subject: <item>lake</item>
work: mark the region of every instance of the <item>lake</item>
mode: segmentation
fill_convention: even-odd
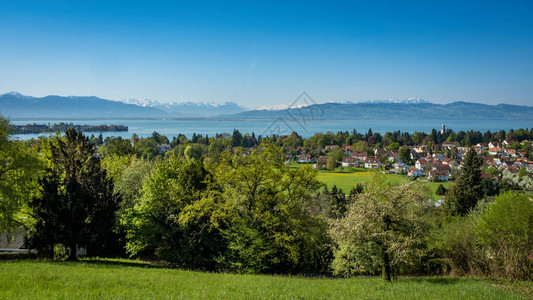
[[[232,133],[235,128],[242,133],[255,133],[256,135],[289,134],[294,131],[306,138],[317,132],[325,132],[350,131],[355,130],[366,133],[370,127],[373,132],[378,132],[383,134],[388,131],[406,131],[411,133],[416,131],[429,133],[434,128],[439,130],[443,124],[449,129],[456,131],[462,131],[475,130],[484,132],[489,130],[494,131],[524,128],[532,128],[533,120],[447,120],[443,119],[435,120],[310,120],[297,122],[283,119],[271,120],[258,119],[254,120],[201,119],[180,119],[156,120],[152,119],[140,120],[66,120],[21,120],[11,121],[16,125],[24,125],[29,123],[44,124],[52,124],[61,122],[87,125],[114,124],[125,125],[129,127],[129,132],[103,132],[103,137],[118,136],[129,139],[134,132],[141,137],[150,136],[155,131],[170,138],[181,133],[190,138],[194,133],[213,136],[217,133]],[[44,134],[18,134],[13,137],[23,140],[34,138]],[[100,132],[88,132],[89,137],[93,133],[96,137]]]

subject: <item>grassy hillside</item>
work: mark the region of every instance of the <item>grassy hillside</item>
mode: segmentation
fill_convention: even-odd
[[[128,260],[88,260],[76,263],[45,262],[30,260],[22,261],[0,261],[0,299],[77,299],[81,298],[146,299],[218,299],[222,298],[235,299],[293,299],[297,298],[314,299],[489,299],[519,299],[516,295],[498,288],[487,282],[470,279],[457,279],[442,277],[401,278],[396,282],[385,284],[378,277],[351,279],[304,278],[297,277],[204,273],[171,269],[154,268],[145,263]]]

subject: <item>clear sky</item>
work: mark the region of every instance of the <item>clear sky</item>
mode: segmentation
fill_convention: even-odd
[[[0,0],[0,93],[15,91],[31,96],[58,95],[93,95],[108,99],[147,98],[162,101],[198,101],[217,102],[232,101],[251,108],[262,105],[290,104],[303,90],[320,102],[419,97],[437,103],[446,103],[459,100],[493,104],[502,103],[533,105],[533,1],[350,1],[344,2],[322,1],[122,1],[12,1]]]

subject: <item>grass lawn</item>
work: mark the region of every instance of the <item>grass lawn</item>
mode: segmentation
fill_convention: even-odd
[[[328,185],[328,188],[330,188],[334,185],[341,189],[348,194],[352,188],[358,183],[363,183],[369,181],[371,178],[371,172],[365,169],[353,169],[349,171],[345,172],[334,172],[320,171],[317,177],[318,180]],[[411,181],[403,175],[398,175],[386,174],[386,179],[394,184],[400,184],[405,183]]]
[[[369,181],[371,178],[371,171],[363,168],[346,168],[342,171],[337,170],[335,171],[319,171],[317,178],[320,181],[328,185],[328,189],[335,185],[343,190],[347,195],[357,183],[363,183]],[[441,196],[436,195],[436,188],[442,183],[446,189],[450,188],[453,182],[428,182],[424,182],[427,184],[431,192],[433,199],[437,200],[441,198]],[[394,184],[403,184],[411,181],[410,179],[403,175],[386,174],[387,180]]]
[[[76,263],[58,262],[47,262],[35,260],[0,261],[0,299],[78,299],[82,298],[99,299],[221,299],[322,299],[520,299],[517,295],[499,288],[488,282],[472,279],[459,279],[443,277],[427,277],[401,278],[395,282],[386,284],[376,277],[351,279],[307,278],[280,276],[204,273],[172,269],[154,268],[147,264],[129,260],[88,260]]]
[[[427,182],[427,184],[429,187],[432,193],[436,198],[434,199],[442,198],[441,196],[437,196],[436,194],[436,190],[439,185],[442,184],[447,189],[449,189],[453,184],[452,180],[447,182]]]

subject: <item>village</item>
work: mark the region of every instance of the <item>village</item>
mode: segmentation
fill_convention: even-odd
[[[492,141],[488,143],[481,142],[469,147],[462,146],[460,142],[443,142],[429,147],[425,144],[409,146],[403,146],[398,149],[392,149],[385,147],[377,147],[369,151],[357,152],[353,145],[326,145],[323,150],[308,151],[307,155],[296,151],[292,153],[285,153],[285,159],[295,161],[299,164],[312,164],[313,168],[321,170],[337,170],[341,171],[350,168],[380,169],[390,174],[406,175],[411,178],[424,178],[430,181],[443,182],[454,180],[459,173],[463,166],[463,157],[472,147],[483,160],[484,171],[482,174],[483,178],[497,181],[501,179],[499,173],[519,174],[522,169],[522,174],[533,178],[533,159],[528,158],[528,152],[519,150],[527,145],[533,145],[533,140],[523,140],[519,142],[509,138],[501,141]],[[336,150],[342,150],[343,156],[339,161],[329,154]],[[443,128],[440,134],[445,134]]]

